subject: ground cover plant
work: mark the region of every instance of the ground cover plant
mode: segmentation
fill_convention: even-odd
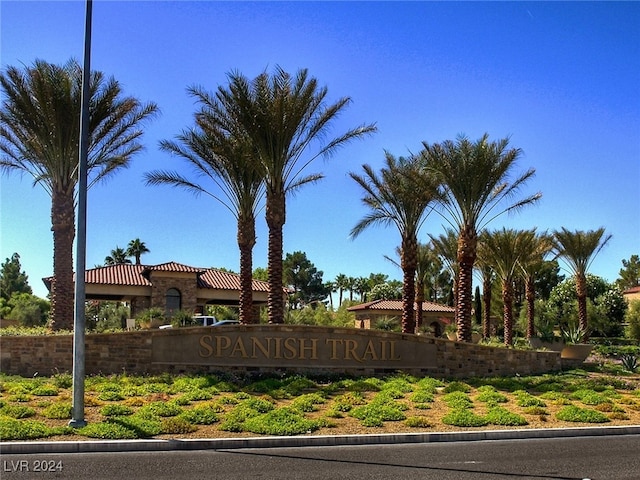
[[[72,413],[72,382],[69,374],[29,378],[0,374],[0,441],[29,440],[69,440],[159,438],[211,438],[236,436],[388,433],[479,429],[571,427],[599,424],[616,425],[640,425],[640,374],[630,372],[611,374],[607,368],[593,367],[591,371],[579,370],[547,375],[446,380],[397,374],[386,377],[323,377],[285,376],[175,375],[137,376],[131,375],[89,376],[85,382],[85,428],[73,429],[67,425]]]

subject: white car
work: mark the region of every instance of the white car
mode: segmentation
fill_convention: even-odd
[[[225,320],[217,320],[217,318],[213,316],[208,316],[198,315],[193,317],[194,325],[203,326],[210,326],[212,327],[228,325],[236,325],[240,323],[238,320],[229,319]],[[160,329],[166,329],[173,328],[171,324],[159,326]]]

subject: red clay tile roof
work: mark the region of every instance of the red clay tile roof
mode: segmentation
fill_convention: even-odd
[[[145,265],[123,264],[93,268],[86,271],[85,276],[85,283],[90,284],[119,285],[128,286],[151,286],[152,284],[149,280],[149,273],[155,271],[178,272],[196,273],[198,277],[198,288],[229,290],[240,290],[240,278],[238,274],[223,271],[215,269],[198,268],[173,262],[168,262],[157,265]],[[268,282],[253,280],[252,286],[254,291],[268,292]],[[49,290],[53,277],[43,279]]]
[[[624,294],[640,293],[640,286],[636,286],[625,290],[623,293]]]
[[[402,301],[398,300],[376,300],[374,301],[356,305],[355,305],[346,309],[350,311],[371,310],[393,310],[402,311]],[[456,310],[453,307],[426,301],[422,303],[422,312],[431,312],[452,313]]]
[[[151,286],[151,282],[142,274],[147,267],[143,265],[123,264],[101,267],[87,270],[85,274],[85,283],[94,284],[120,285],[139,286]]]

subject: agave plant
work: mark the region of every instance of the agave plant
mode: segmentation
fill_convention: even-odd
[[[588,330],[578,325],[573,325],[569,324],[566,329],[562,329],[562,336],[566,343],[571,344],[577,344],[584,343],[588,337]]]
[[[638,369],[639,366],[638,359],[635,355],[631,354],[625,354],[621,356],[621,362],[624,369],[630,372],[635,373]]]

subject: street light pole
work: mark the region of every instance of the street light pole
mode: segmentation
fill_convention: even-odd
[[[72,418],[69,423],[70,426],[78,428],[87,425],[84,416],[85,346],[85,305],[86,233],[87,174],[88,169],[89,121],[90,80],[91,73],[90,66],[91,36],[92,12],[92,0],[86,0],[83,79],[81,99],[82,103],[80,121],[80,143],[79,148],[77,234],[75,281],[75,306],[74,329],[73,368],[73,399]]]

